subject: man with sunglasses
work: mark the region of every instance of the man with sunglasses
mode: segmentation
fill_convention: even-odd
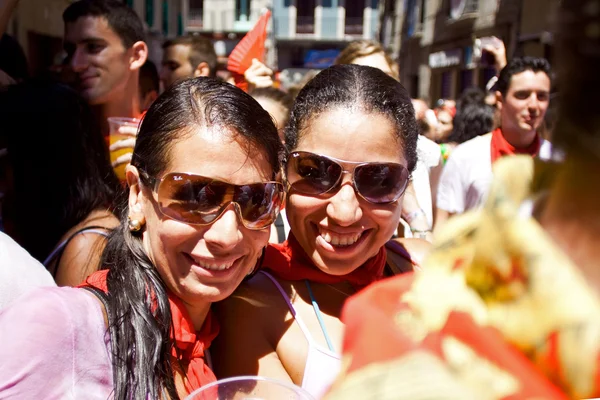
[[[436,230],[450,217],[481,206],[486,199],[492,179],[492,164],[501,157],[516,154],[527,154],[545,159],[551,158],[551,144],[539,136],[538,129],[542,126],[549,103],[551,84],[551,71],[549,62],[540,58],[525,57],[513,59],[501,72],[496,87],[496,95],[500,116],[500,127],[488,134],[477,137],[458,146],[451,154],[441,176],[437,194]]]

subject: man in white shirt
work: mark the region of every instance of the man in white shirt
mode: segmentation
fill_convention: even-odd
[[[451,216],[480,206],[486,198],[492,178],[492,164],[498,157],[514,154],[524,154],[537,155],[543,158],[549,158],[551,153],[551,144],[539,137],[538,129],[543,122],[548,107],[551,84],[551,72],[549,63],[545,59],[528,57],[514,59],[501,71],[496,87],[497,106],[500,112],[500,127],[494,131],[461,144],[451,154],[441,176],[437,194],[436,229]]]

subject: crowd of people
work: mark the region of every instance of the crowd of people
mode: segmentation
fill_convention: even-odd
[[[316,399],[563,399],[600,397],[600,288],[597,168],[600,163],[600,119],[590,96],[600,89],[600,8],[589,7],[590,0],[563,1],[557,29],[557,77],[547,59],[507,56],[503,44],[487,49],[495,57],[497,74],[484,90],[470,87],[456,99],[412,99],[399,80],[399,67],[378,42],[361,40],[349,43],[332,66],[309,76],[297,88],[277,89],[272,68],[255,59],[245,73],[246,91],[218,72],[217,56],[209,39],[186,35],[164,42],[160,66],[150,61],[143,24],[133,10],[118,0],[76,0],[63,10],[65,59],[59,73],[45,78],[29,77],[23,51],[5,34],[8,47],[0,45],[0,61],[8,51],[13,62],[0,65],[0,399],[181,399],[217,380],[239,376],[263,376],[298,386]],[[109,138],[111,116],[140,120],[136,133],[113,142]],[[18,1],[0,2],[0,35]],[[552,97],[559,111],[551,121],[547,114]],[[110,154],[116,150],[127,150],[115,159]]]

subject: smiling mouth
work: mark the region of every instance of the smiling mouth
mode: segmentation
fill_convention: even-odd
[[[230,269],[237,260],[238,259],[226,262],[220,262],[216,260],[210,262],[208,261],[198,259],[188,254],[186,254],[191,261],[195,264],[207,270],[214,271],[222,271]]]
[[[342,234],[335,232],[327,230],[319,226],[317,226],[319,236],[327,243],[334,247],[343,248],[352,246],[358,242],[366,231],[366,230],[354,233]]]

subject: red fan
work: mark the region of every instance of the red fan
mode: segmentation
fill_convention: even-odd
[[[242,76],[252,63],[252,59],[255,58],[264,63],[264,56],[265,44],[267,36],[267,25],[271,15],[271,13],[268,9],[259,19],[251,31],[248,32],[232,51],[228,59],[227,69]]]

